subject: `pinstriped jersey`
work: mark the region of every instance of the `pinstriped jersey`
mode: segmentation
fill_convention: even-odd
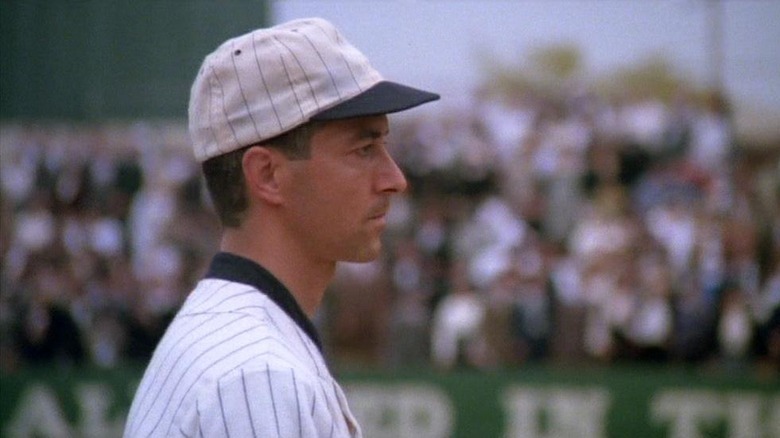
[[[322,355],[316,332],[287,290],[269,273],[252,261],[221,252],[213,260],[209,274],[190,294],[158,345],[134,397],[125,428],[126,437],[361,437],[360,429],[351,413],[343,392],[331,375]]]

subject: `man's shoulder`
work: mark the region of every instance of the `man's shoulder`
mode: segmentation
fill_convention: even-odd
[[[298,386],[312,388],[325,384],[330,384],[332,377],[319,375],[308,367],[302,366],[296,359],[280,355],[268,354],[243,364],[224,373],[214,376],[210,381],[214,384],[222,386],[228,386],[233,383],[251,380],[258,381],[276,382],[286,380],[293,382]]]
[[[244,323],[251,323],[270,332],[276,331],[284,332],[291,322],[284,312],[267,296],[261,291],[250,285],[218,279],[208,279],[201,281],[188,297],[176,316],[177,320],[189,320],[201,321],[214,325],[225,319],[231,319],[240,315],[248,320]]]
[[[254,286],[238,282],[220,279],[211,279],[207,278],[200,281],[188,296],[179,313],[196,313],[221,312],[262,307],[268,307],[272,302],[265,294]]]
[[[172,322],[160,344],[155,356],[170,356],[166,362],[171,363],[175,357],[176,368],[190,362],[194,367],[206,367],[210,372],[225,373],[238,368],[255,370],[267,367],[271,369],[299,368],[303,370],[312,370],[316,375],[322,372],[320,353],[289,317],[264,294],[251,286],[220,280],[206,280],[201,282],[189,297]]]

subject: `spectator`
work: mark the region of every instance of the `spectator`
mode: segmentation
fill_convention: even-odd
[[[729,284],[724,288],[719,310],[718,335],[718,342],[720,357],[727,369],[732,370],[740,370],[744,368],[751,347],[754,330],[752,318],[744,291],[734,284]]]
[[[17,346],[20,358],[27,363],[39,365],[52,364],[63,366],[72,366],[86,363],[87,356],[81,331],[71,313],[68,300],[73,292],[74,285],[61,261],[56,261],[56,255],[50,258],[41,256],[29,264],[22,280],[31,287],[26,292],[22,313],[18,321],[19,325]]]
[[[481,327],[485,317],[485,306],[479,293],[470,282],[464,264],[457,263],[453,269],[452,274],[451,292],[443,298],[434,311],[432,322],[431,335],[432,363],[439,369],[448,370],[460,367],[477,367],[484,363],[480,346]]]

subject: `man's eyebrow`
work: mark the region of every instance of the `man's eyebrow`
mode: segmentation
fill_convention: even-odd
[[[389,135],[389,129],[382,131],[376,129],[368,128],[360,131],[358,135],[359,139],[370,139],[375,140],[380,139]]]

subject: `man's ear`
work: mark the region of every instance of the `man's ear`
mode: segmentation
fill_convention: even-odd
[[[279,189],[277,169],[282,159],[282,154],[266,147],[260,146],[255,146],[248,149],[244,154],[242,160],[242,165],[248,196],[261,199],[265,202],[276,205],[282,203],[282,197]]]

